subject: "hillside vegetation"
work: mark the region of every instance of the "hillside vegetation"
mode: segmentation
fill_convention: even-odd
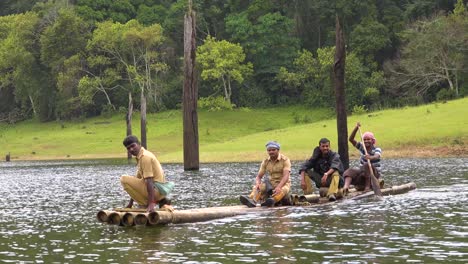
[[[282,152],[294,160],[302,160],[308,157],[320,138],[327,137],[331,140],[332,148],[337,150],[336,120],[332,111],[321,109],[308,109],[297,107],[284,107],[267,109],[242,109],[231,111],[212,112],[200,111],[199,116],[200,162],[258,161],[265,156],[264,144],[269,140],[276,140],[281,143]],[[468,140],[468,97],[458,100],[406,108],[386,110],[348,117],[348,126],[350,131],[357,121],[361,122],[363,131],[373,131],[386,157],[413,156],[466,156]],[[121,143],[125,135],[125,124],[124,115],[120,114],[109,118],[101,117],[71,122],[54,122],[42,123],[34,120],[30,120],[15,124],[0,124],[0,143],[2,156],[10,152],[12,160],[55,159],[126,158],[126,152]],[[181,112],[174,110],[148,115],[148,148],[154,152],[162,162],[183,162],[182,125]],[[139,117],[135,114],[133,126],[135,135],[139,135]],[[356,151],[350,147],[350,154],[355,157]]]

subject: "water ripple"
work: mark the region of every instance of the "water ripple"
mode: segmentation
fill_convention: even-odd
[[[277,263],[301,262],[306,263],[331,263],[402,262],[431,263],[444,261],[452,263],[468,263],[467,224],[468,160],[464,158],[447,159],[407,159],[385,160],[384,175],[387,184],[399,184],[414,181],[419,188],[407,194],[386,197],[382,200],[369,199],[310,207],[298,207],[250,214],[198,223],[149,228],[145,227],[126,228],[100,224],[94,219],[97,210],[124,206],[129,199],[118,182],[121,174],[134,174],[134,165],[121,161],[61,161],[0,163],[0,258],[3,262],[42,263],[67,263],[88,262],[111,263],[121,262],[144,263],[152,262],[215,263],[248,262]],[[230,163],[226,164],[204,164],[199,172],[185,172],[180,164],[163,164],[168,179],[177,182],[173,197],[175,208],[182,209],[238,204],[238,195],[248,193],[258,169],[258,163]],[[292,189],[299,191],[298,164],[293,162]]]

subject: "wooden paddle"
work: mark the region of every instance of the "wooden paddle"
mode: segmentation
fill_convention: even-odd
[[[378,179],[375,177],[371,163],[369,159],[367,159],[367,163],[369,168],[371,179],[371,185],[375,195],[379,196],[383,196],[382,195],[379,184]],[[361,132],[360,127],[358,127],[362,143],[362,145],[363,149],[364,147],[365,155],[368,155],[367,149],[364,143],[364,140]]]

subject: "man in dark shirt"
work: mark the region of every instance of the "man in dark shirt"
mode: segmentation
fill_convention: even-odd
[[[300,169],[301,188],[306,191],[307,185],[305,178],[306,174],[314,182],[317,188],[324,187],[328,187],[327,197],[331,201],[335,201],[337,196],[338,190],[343,187],[344,183],[342,176],[341,176],[344,170],[339,154],[330,150],[330,141],[326,138],[322,138],[319,142],[319,146],[315,148],[310,159],[303,163]]]

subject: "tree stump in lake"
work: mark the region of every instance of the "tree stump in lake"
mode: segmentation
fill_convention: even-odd
[[[8,153],[5,158],[6,162],[10,162],[10,153]]]

